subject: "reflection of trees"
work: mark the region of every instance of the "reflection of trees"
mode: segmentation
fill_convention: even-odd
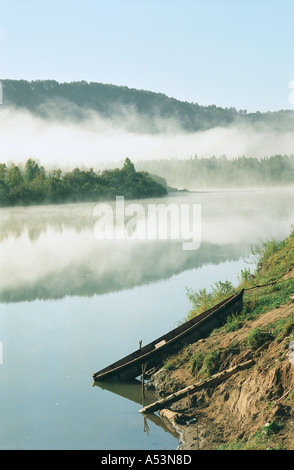
[[[263,238],[278,235],[291,227],[293,212],[293,192],[283,191],[279,192],[230,192],[189,194],[167,198],[165,202],[198,203],[202,204],[202,242],[199,250],[183,252],[181,242],[161,241],[141,241],[125,243],[120,246],[117,241],[105,242],[96,240],[92,232],[96,219],[93,215],[94,203],[6,208],[0,209],[0,238],[4,248],[7,238],[15,238],[15,245],[20,256],[23,241],[33,255],[26,272],[26,264],[16,261],[15,266],[19,267],[19,275],[8,277],[3,269],[4,282],[0,285],[0,302],[14,302],[39,299],[60,299],[67,295],[90,296],[117,291],[168,278],[183,271],[200,267],[208,263],[216,265],[224,261],[233,261],[250,255],[250,243],[258,243]],[[58,243],[63,244],[67,239],[72,243],[72,251],[64,258]],[[38,260],[39,247],[47,260],[41,264]],[[61,234],[54,239],[55,246],[47,233]],[[43,239],[38,245],[38,239],[43,235]],[[34,276],[34,267],[39,274]],[[17,276],[19,280],[16,286]]]
[[[73,262],[63,269],[56,267],[55,272],[48,273],[30,283],[23,280],[18,284],[0,291],[0,302],[11,302],[32,301],[38,299],[46,300],[51,299],[60,299],[66,296],[80,296],[89,297],[135,287],[147,283],[169,278],[186,270],[200,267],[207,263],[218,265],[226,261],[235,261],[250,254],[247,245],[222,246],[203,243],[197,251],[182,251],[180,243],[164,242],[143,242],[132,247],[126,257],[120,262],[107,264],[107,252],[109,245],[105,248],[102,243],[99,249],[90,253],[88,258],[81,261]],[[105,267],[100,269],[103,262]]]
[[[35,241],[44,233],[49,229],[51,229],[58,233],[62,233],[66,229],[72,229],[79,233],[85,230],[88,230],[93,227],[94,220],[92,212],[95,204],[71,204],[52,206],[40,206],[21,208],[8,208],[0,209],[1,220],[0,221],[0,240],[2,241],[11,236],[18,239],[24,232],[27,232],[31,241]]]
[[[204,228],[209,224],[217,225],[220,223],[225,224],[233,219],[242,219],[251,225],[260,224],[260,220],[264,221],[265,216],[277,220],[285,220],[293,215],[294,192],[290,190],[264,190],[232,192],[204,193],[178,195],[173,198],[167,198],[159,201],[167,204],[171,202],[196,204],[202,204],[202,224]],[[93,212],[96,203],[78,203],[54,205],[34,206],[26,207],[0,208],[0,242],[11,236],[18,239],[25,231],[29,234],[31,241],[35,241],[50,228],[59,234],[68,229],[74,230],[77,234],[87,230],[91,230],[96,220],[93,216]],[[140,204],[148,204],[149,199]],[[107,202],[114,207],[115,202]]]

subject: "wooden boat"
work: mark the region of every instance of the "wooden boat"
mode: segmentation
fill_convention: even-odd
[[[237,294],[233,295],[211,308],[141,348],[103,369],[93,374],[94,381],[117,380],[126,380],[133,379],[141,375],[143,366],[147,370],[161,363],[166,357],[179,351],[185,345],[190,344],[198,340],[207,336],[213,329],[221,326],[228,315],[241,312],[243,305],[243,296],[244,290],[240,290]]]

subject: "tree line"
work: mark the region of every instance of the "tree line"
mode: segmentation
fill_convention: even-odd
[[[0,206],[25,205],[34,204],[94,201],[103,200],[114,200],[117,195],[123,196],[127,199],[138,199],[152,197],[162,197],[177,188],[186,188],[190,190],[201,190],[207,188],[230,188],[276,186],[294,185],[294,155],[276,155],[271,157],[258,159],[250,157],[243,157],[236,159],[229,159],[225,156],[220,157],[202,158],[195,157],[188,159],[167,159],[140,161],[136,162],[137,172],[130,159],[126,158],[121,169],[117,168],[98,171],[75,168],[71,171],[63,172],[60,168],[48,171],[32,158],[28,159],[24,166],[13,164],[0,163]]]
[[[182,188],[197,190],[205,188],[237,188],[242,187],[292,185],[294,184],[294,155],[276,155],[259,159],[252,157],[244,157],[230,159],[223,155],[222,157],[200,158],[196,156],[188,159],[166,159],[141,161],[136,164],[138,169],[143,168],[147,171],[164,177],[170,185]]]
[[[254,125],[254,128],[261,129],[267,128],[286,131],[294,129],[294,110],[282,110],[274,112],[258,112],[252,113],[232,107],[225,108],[214,105],[204,106],[194,102],[181,101],[163,94],[142,90],[133,89],[123,86],[93,82],[80,81],[67,83],[60,83],[54,80],[37,80],[33,81],[5,79],[1,80],[3,87],[3,105],[21,109],[26,109],[44,118],[83,120],[89,118],[89,111],[97,112],[101,116],[109,119],[134,112],[143,119],[134,121],[130,130],[134,132],[149,132],[155,133],[164,131],[167,122],[171,120],[184,130],[192,132],[218,127],[223,127],[240,124],[245,125]],[[127,120],[123,119],[121,124],[126,125]]]
[[[134,165],[128,157],[121,168],[96,172],[92,169],[84,170],[77,168],[64,173],[58,168],[49,172],[33,159],[29,157],[23,168],[13,163],[8,166],[4,163],[0,164],[0,206],[22,205],[52,203],[77,202],[105,200],[113,200],[118,196],[123,196],[127,199],[137,199],[151,197],[161,197],[167,195],[167,188],[160,181],[156,181],[145,171],[136,171]]]

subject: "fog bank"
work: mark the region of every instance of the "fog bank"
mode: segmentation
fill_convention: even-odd
[[[107,119],[94,112],[88,112],[87,119],[80,122],[56,119],[43,119],[25,111],[0,107],[0,162],[6,162],[13,161],[17,163],[26,161],[29,157],[37,159],[44,165],[56,165],[60,167],[84,166],[98,168],[112,166],[128,157],[134,161],[150,159],[171,158],[188,158],[197,154],[198,158],[225,155],[229,158],[237,158],[244,155],[260,158],[277,154],[294,154],[294,142],[293,135],[289,132],[279,133],[264,128],[258,129],[246,125],[223,128],[219,127],[208,130],[191,133],[185,132],[176,121],[162,119],[159,123],[162,132],[155,134],[140,133],[140,124],[145,119],[128,110],[119,113],[116,118]],[[136,122],[136,132],[131,131],[134,127]],[[154,119],[161,119],[155,115]]]

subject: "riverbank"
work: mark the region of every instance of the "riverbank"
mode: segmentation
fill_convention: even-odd
[[[199,391],[188,394],[171,405],[159,411],[163,418],[171,422],[180,436],[180,450],[219,450],[276,449],[293,450],[294,436],[293,418],[294,410],[294,366],[289,359],[289,345],[294,338],[294,231],[288,238],[280,243],[272,241],[264,243],[258,254],[254,276],[243,275],[239,287],[245,288],[243,311],[240,315],[230,318],[224,326],[212,332],[210,336],[186,347],[176,355],[168,358],[162,368],[154,372],[146,386],[156,390],[162,399],[193,384],[202,384]],[[275,284],[255,289],[250,289],[256,285],[270,284],[271,281],[280,281]],[[236,366],[246,363],[250,365],[246,369],[240,370]],[[214,386],[213,378],[226,377]]]

